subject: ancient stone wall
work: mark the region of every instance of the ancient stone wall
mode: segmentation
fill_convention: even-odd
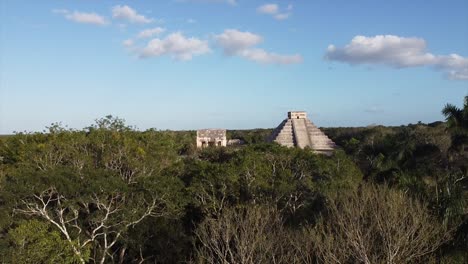
[[[227,145],[226,130],[224,129],[200,129],[202,130],[197,130],[197,136],[196,140],[197,148],[203,148],[211,146],[216,147],[224,147]]]

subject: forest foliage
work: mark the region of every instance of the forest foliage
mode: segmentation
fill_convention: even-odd
[[[228,131],[228,137],[242,139],[246,144],[242,146],[196,150],[193,130],[181,132],[152,130],[139,131],[118,118],[108,116],[81,130],[70,129],[54,123],[42,133],[20,133],[0,139],[0,263],[419,263],[423,262],[452,263],[466,263],[468,259],[468,160],[467,134],[468,98],[463,108],[448,105],[443,109],[448,121],[429,124],[420,123],[397,127],[329,128],[323,129],[340,147],[332,156],[316,155],[309,149],[287,148],[264,141],[271,131],[267,129]]]

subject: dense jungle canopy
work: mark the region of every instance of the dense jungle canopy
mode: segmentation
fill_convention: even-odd
[[[443,110],[447,122],[421,123],[396,127],[324,128],[324,132],[341,147],[331,156],[318,155],[307,149],[287,148],[264,141],[272,129],[240,130],[228,131],[228,137],[241,139],[247,144],[232,147],[195,149],[195,131],[139,131],[117,118],[108,116],[81,130],[70,129],[54,123],[42,133],[18,133],[0,138],[0,262],[5,263],[415,263],[468,263],[468,96],[462,109],[449,104]]]

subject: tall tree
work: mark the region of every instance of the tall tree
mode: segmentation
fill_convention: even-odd
[[[465,95],[463,108],[458,108],[457,106],[450,104],[446,104],[442,111],[443,114],[446,118],[447,124],[450,128],[454,129],[467,131],[468,129],[468,96],[466,96]]]
[[[459,148],[463,151],[468,143],[468,96],[465,95],[463,109],[451,104],[446,104],[442,111],[442,112],[446,118],[447,124],[452,133],[452,147]]]
[[[451,233],[446,231],[430,213],[425,204],[407,197],[403,192],[390,189],[384,186],[380,187],[363,184],[359,190],[344,193],[339,197],[330,201],[328,208],[328,214],[311,232],[311,238],[315,240],[316,248],[320,263],[426,263],[438,248],[450,238]]]

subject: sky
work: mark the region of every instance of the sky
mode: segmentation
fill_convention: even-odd
[[[149,128],[179,130],[211,128],[243,129],[276,127],[290,110],[304,110],[316,125],[324,127],[382,125],[403,125],[420,121],[425,123],[442,120],[441,110],[447,102],[461,106],[463,97],[468,94],[468,1],[464,0],[392,0],[287,0],[267,1],[245,0],[160,0],[156,1],[128,0],[124,1],[56,0],[27,1],[23,0],[0,0],[0,135],[19,131],[42,131],[52,123],[60,122],[65,126],[79,129],[89,126],[97,119],[110,114],[125,119],[128,124],[143,130]]]

